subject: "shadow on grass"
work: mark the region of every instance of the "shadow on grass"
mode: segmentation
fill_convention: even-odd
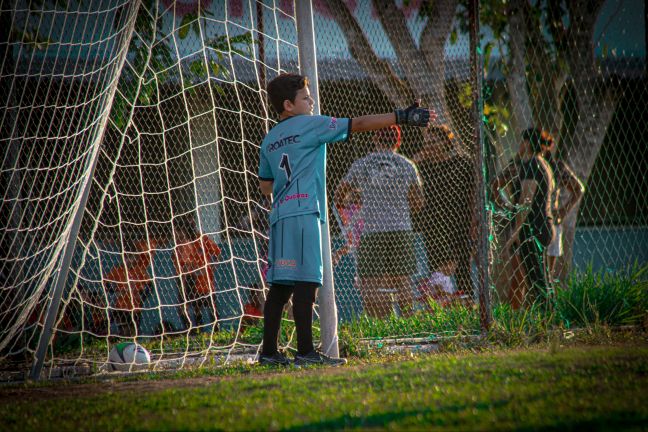
[[[445,414],[454,414],[477,410],[483,414],[492,413],[493,409],[504,409],[509,404],[509,400],[500,400],[489,403],[461,404],[417,410],[395,411],[365,416],[344,415],[333,419],[294,426],[283,430],[292,432],[359,429],[389,427],[418,430],[433,427],[446,427],[452,430],[479,428],[488,428],[488,422],[481,423],[478,419],[473,422],[465,423],[463,417],[446,417]],[[593,419],[581,420],[577,418],[556,418],[551,420],[553,424],[541,423],[525,424],[525,419],[517,419],[516,423],[511,425],[514,429],[520,431],[545,430],[554,430],[558,431],[571,430],[604,431],[611,430],[644,430],[648,422],[648,416],[633,411],[623,411],[606,414],[602,414]]]

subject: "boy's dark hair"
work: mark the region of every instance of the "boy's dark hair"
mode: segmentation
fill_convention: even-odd
[[[280,114],[284,111],[284,101],[289,100],[294,103],[298,91],[304,88],[310,83],[306,76],[295,74],[281,74],[272,80],[267,87],[268,96],[270,103],[277,113]]]
[[[533,154],[543,153],[542,152],[543,137],[542,139],[543,131],[538,128],[527,128],[522,134],[522,139],[529,141]]]

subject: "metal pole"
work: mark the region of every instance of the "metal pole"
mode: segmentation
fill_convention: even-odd
[[[333,279],[329,225],[327,216],[327,222],[321,225],[323,264],[323,285],[319,292],[318,300],[319,304],[321,339],[322,351],[329,356],[339,357],[339,353],[337,329],[337,311],[335,303],[335,295]],[[314,115],[320,115],[317,65],[312,7],[311,0],[295,0],[296,11],[299,55],[301,73],[309,77],[311,85],[311,95],[314,100]],[[328,216],[328,201],[325,195],[325,208]]]
[[[265,46],[264,13],[264,7],[259,1],[256,4],[257,28],[258,47],[259,53],[259,58],[260,62],[259,67],[259,74],[260,88],[265,90],[266,86]]]
[[[34,380],[40,379],[41,373],[56,317],[57,317],[61,299],[66,282],[78,234],[91,187],[94,171],[96,167],[97,157],[106,127],[109,114],[105,114],[99,126],[100,130],[95,140],[93,150],[89,155],[90,160],[88,172],[81,187],[81,193],[70,230],[67,238],[60,269],[57,275],[53,295],[47,312],[46,318],[37,349],[35,360],[29,377]],[[125,48],[121,54],[118,65],[117,70],[122,70],[134,28],[135,21],[140,1],[136,0],[130,4],[132,8],[129,15],[130,22],[124,43]],[[112,100],[117,87],[118,80],[114,80],[112,86],[109,90],[108,100]]]
[[[475,148],[477,153],[475,160],[475,171],[477,175],[476,199],[479,223],[476,260],[478,272],[478,290],[480,309],[480,323],[483,331],[487,331],[490,327],[492,318],[490,301],[489,260],[489,226],[486,206],[487,200],[487,193],[486,164],[482,128],[483,103],[482,96],[482,64],[481,49],[479,39],[479,0],[470,0],[469,4],[470,24],[470,53],[473,108],[473,116],[475,135]]]
[[[644,43],[645,41],[644,50],[644,77],[648,78],[648,0],[644,0]]]

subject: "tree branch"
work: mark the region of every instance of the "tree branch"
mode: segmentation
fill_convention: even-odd
[[[433,2],[432,9],[428,17],[428,20],[422,32],[419,48],[424,57],[429,75],[428,80],[434,83],[439,83],[430,89],[430,102],[437,112],[440,123],[447,123],[450,119],[450,114],[447,105],[445,90],[445,44],[452,27],[458,3],[458,0],[438,0]]]
[[[412,91],[408,84],[400,80],[388,62],[379,58],[376,54],[360,27],[345,4],[342,0],[326,0],[326,3],[330,10],[334,10],[338,12],[336,20],[346,38],[351,54],[363,68],[371,81],[377,85],[396,106],[404,106],[410,102],[412,98]]]
[[[423,98],[425,103],[431,102],[427,98],[428,92],[424,84],[427,79],[425,66],[407,26],[406,19],[402,11],[398,8],[393,0],[373,0],[374,7],[378,12],[379,19],[389,39],[410,86],[415,93],[415,97]]]

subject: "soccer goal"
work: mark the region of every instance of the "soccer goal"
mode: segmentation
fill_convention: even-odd
[[[223,363],[235,359],[254,360],[262,339],[269,202],[259,193],[257,172],[260,141],[277,119],[266,104],[266,83],[282,72],[304,72],[316,81],[322,113],[343,118],[390,111],[419,98],[439,114],[437,127],[424,133],[407,129],[398,132],[399,154],[426,169],[419,180],[426,204],[408,203],[407,223],[370,215],[370,201],[360,202],[358,183],[339,193],[355,162],[373,153],[376,140],[394,140],[393,136],[368,134],[355,136],[345,150],[340,145],[329,150],[329,228],[333,261],[324,281],[337,289],[324,289],[316,309],[315,338],[334,345],[338,320],[358,337],[371,337],[372,320],[421,316],[410,325],[443,332],[445,323],[428,319],[447,306],[472,311],[487,267],[477,248],[481,165],[477,115],[478,85],[477,58],[471,56],[469,31],[452,41],[456,14],[471,14],[455,2],[440,2],[434,10],[388,4],[378,10],[366,2],[326,1],[310,10],[310,2],[273,1],[147,1],[105,0],[58,2],[2,2],[2,118],[2,178],[0,275],[0,356],[3,371],[15,371],[27,363],[35,376],[53,376],[108,372],[110,353],[133,342],[149,351],[152,370]],[[382,197],[402,195],[402,185],[377,172],[375,180],[384,179]],[[287,309],[280,344],[287,349],[294,347],[290,313]],[[374,243],[361,249],[360,238],[374,230]],[[396,226],[410,233],[389,237]],[[410,251],[403,263],[393,252]],[[392,259],[385,264],[373,259],[382,254]],[[397,329],[389,327],[380,336],[392,336]]]

